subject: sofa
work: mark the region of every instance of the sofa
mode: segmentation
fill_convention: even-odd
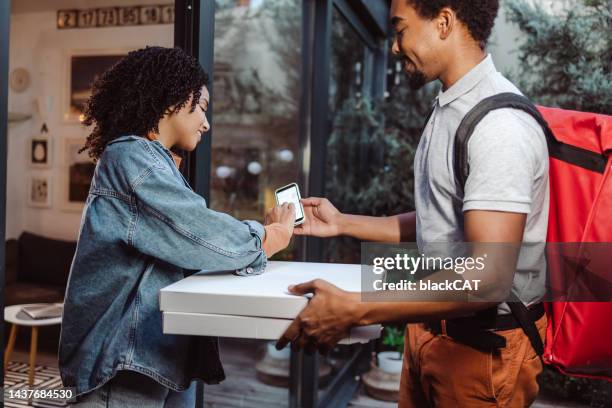
[[[70,267],[76,248],[76,242],[72,242],[53,239],[27,232],[23,232],[18,239],[10,239],[6,241],[5,297],[5,306],[17,304],[62,302],[68,278]]]

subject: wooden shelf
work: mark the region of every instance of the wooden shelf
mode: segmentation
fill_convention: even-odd
[[[33,116],[30,114],[18,113],[12,112],[8,112],[8,122],[11,123],[22,122],[30,119]]]

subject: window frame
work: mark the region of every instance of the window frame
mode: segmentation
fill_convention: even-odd
[[[0,238],[3,244],[0,247],[0,280],[1,284],[0,295],[0,305],[4,311],[5,300],[4,296],[5,290],[5,247],[4,243],[6,238],[6,191],[7,169],[7,149],[8,127],[8,86],[9,64],[9,50],[10,20],[11,14],[10,7],[11,3],[10,0],[0,0]],[[2,359],[0,370],[0,379],[3,385],[5,379],[4,372],[4,359]],[[0,338],[4,339],[5,329],[5,323],[3,318],[0,327]]]

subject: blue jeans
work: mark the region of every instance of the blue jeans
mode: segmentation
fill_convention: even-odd
[[[146,375],[131,371],[119,371],[115,376],[101,387],[83,396],[72,406],[84,408],[132,408],[136,407],[157,408],[195,408],[195,393],[196,385],[193,381],[189,388],[182,392],[176,392],[165,387]]]

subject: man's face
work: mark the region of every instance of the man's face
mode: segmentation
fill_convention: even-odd
[[[401,58],[404,69],[408,77],[409,84],[413,89],[417,89],[438,78],[440,61],[438,57],[441,43],[436,19],[430,20],[420,16],[408,0],[393,0],[390,13],[391,20],[395,33],[392,45],[392,52]]]

